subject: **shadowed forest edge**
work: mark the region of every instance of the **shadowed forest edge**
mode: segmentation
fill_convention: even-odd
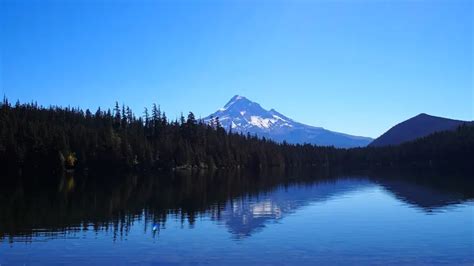
[[[29,173],[51,175],[73,170],[108,171],[113,170],[150,171],[166,169],[225,169],[242,168],[249,169],[307,167],[357,169],[386,168],[420,168],[453,169],[465,171],[473,171],[471,161],[474,156],[474,126],[465,124],[453,131],[439,132],[423,138],[396,146],[342,149],[302,144],[278,143],[267,139],[226,130],[220,125],[218,116],[209,124],[205,124],[194,116],[192,112],[173,121],[169,120],[156,104],[149,111],[145,108],[142,116],[136,116],[129,107],[116,105],[114,109],[90,111],[67,107],[53,107],[45,108],[34,103],[26,104],[17,103],[12,105],[5,98],[0,106],[0,166],[7,175],[22,175]]]

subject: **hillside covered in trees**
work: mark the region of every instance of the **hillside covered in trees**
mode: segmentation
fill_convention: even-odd
[[[0,107],[0,166],[3,172],[11,174],[37,173],[54,174],[70,169],[111,170],[143,170],[207,168],[237,168],[258,169],[270,167],[343,167],[356,168],[414,166],[433,167],[455,167],[473,170],[470,164],[474,154],[474,126],[462,125],[455,131],[437,133],[415,141],[397,146],[378,148],[337,149],[333,147],[319,147],[311,145],[292,145],[285,143],[278,143],[254,136],[234,133],[221,127],[218,117],[214,118],[209,125],[197,120],[192,112],[173,121],[155,105],[149,110],[145,109],[142,115],[136,116],[129,107],[116,103],[115,109],[90,111],[67,107],[53,107],[45,108],[33,103],[11,105],[5,98]]]

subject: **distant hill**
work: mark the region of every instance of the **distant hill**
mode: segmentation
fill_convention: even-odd
[[[300,123],[280,113],[273,109],[267,111],[257,103],[250,100],[243,96],[235,95],[225,106],[214,113],[204,118],[204,122],[210,123],[212,119],[218,118],[220,123],[224,129],[236,132],[255,134],[261,137],[265,137],[279,142],[286,141],[287,143],[298,144],[308,143],[323,146],[333,146],[342,148],[359,147],[365,147],[373,140],[370,138],[351,135],[332,131],[319,127],[311,126]]]
[[[424,137],[433,133],[441,131],[453,130],[465,123],[470,123],[466,121],[456,120],[433,116],[423,113],[398,124],[393,127],[369,144],[370,147],[379,147],[383,146],[396,145],[419,138]]]

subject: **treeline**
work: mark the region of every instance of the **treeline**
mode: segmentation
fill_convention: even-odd
[[[421,138],[395,146],[358,148],[348,150],[345,154],[343,161],[363,169],[384,168],[400,168],[423,169],[432,168],[438,170],[444,170],[474,173],[474,123],[467,123],[458,127],[457,130],[437,132],[428,136]]]
[[[195,118],[192,112],[175,120],[169,120],[156,104],[149,110],[145,109],[142,115],[136,116],[129,107],[116,103],[114,109],[90,111],[67,107],[41,107],[34,103],[24,104],[17,103],[12,105],[5,98],[0,106],[0,166],[3,172],[15,174],[29,172],[36,173],[59,173],[69,169],[119,170],[126,169],[152,170],[156,169],[197,168],[236,168],[259,169],[271,167],[298,167],[302,166],[323,167],[342,167],[363,168],[375,166],[418,165],[469,165],[474,152],[474,134],[472,126],[463,126],[456,131],[439,133],[414,142],[395,147],[379,148],[339,149],[332,147],[319,147],[311,145],[292,145],[285,143],[279,143],[247,134],[237,133],[222,128],[217,117],[208,125]]]
[[[145,109],[142,116],[137,117],[129,107],[116,105],[113,110],[99,110],[93,111],[67,107],[53,107],[45,108],[33,103],[12,105],[5,99],[0,107],[0,167],[11,172],[23,171],[60,172],[66,169],[129,169],[133,168],[144,169],[195,168],[260,168],[280,166],[291,166],[326,163],[337,149],[332,148],[316,148],[310,145],[294,145],[280,144],[254,136],[228,132],[221,127],[217,117],[212,124],[206,124],[197,120],[192,112],[175,120],[169,120],[156,104],[149,110]]]

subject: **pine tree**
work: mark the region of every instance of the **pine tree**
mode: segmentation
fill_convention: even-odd
[[[303,145],[284,142],[280,144],[268,139],[241,132],[232,133],[232,127],[227,133],[221,126],[218,117],[211,119],[211,126],[197,120],[191,111],[185,121],[168,122],[165,112],[162,116],[159,109],[155,104],[152,117],[148,118],[148,109],[144,111],[145,121],[140,117],[137,121],[131,109],[127,106],[123,115],[116,101],[114,110],[108,109],[104,113],[99,107],[94,115],[87,109],[84,113],[80,108],[41,107],[34,103],[22,104],[18,103],[11,108],[5,99],[0,107],[0,168],[5,172],[18,173],[20,169],[25,172],[36,174],[42,171],[49,174],[61,171],[68,167],[72,169],[88,168],[93,169],[129,169],[137,167],[148,169],[168,168],[181,165],[208,167],[244,167],[248,168],[312,166],[321,167],[351,167],[362,169],[376,165],[380,167],[409,166],[446,167],[455,167],[459,169],[472,169],[472,159],[474,155],[474,126],[466,124],[453,131],[437,133],[415,141],[392,147],[377,148],[339,149],[332,147],[317,147],[307,144]],[[150,127],[155,118],[156,124]],[[157,132],[151,133],[156,126]]]
[[[143,115],[144,116],[145,128],[148,128],[149,124],[149,115],[148,110],[145,106],[144,110]]]
[[[115,118],[114,125],[115,129],[118,129],[119,128],[121,124],[121,120],[120,109],[118,102],[115,103],[114,114]]]
[[[183,114],[181,111],[180,116],[180,120],[179,120],[181,125],[184,125],[185,123],[185,119]]]
[[[194,116],[193,112],[189,112],[186,123],[189,125],[196,125],[197,123],[196,119],[195,118],[195,114]]]
[[[124,104],[122,104],[122,113],[121,126],[122,128],[126,128],[127,126],[127,116],[126,109]]]

